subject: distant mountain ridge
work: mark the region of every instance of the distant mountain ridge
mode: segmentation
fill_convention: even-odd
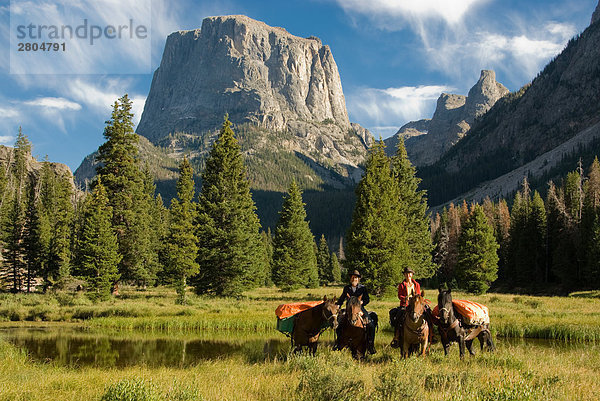
[[[390,154],[394,153],[400,136],[405,140],[405,145],[411,162],[417,166],[429,165],[436,161],[465,135],[475,120],[484,114],[503,96],[510,92],[503,85],[497,82],[495,72],[491,70],[482,70],[479,80],[470,90],[467,96],[452,94],[442,93],[438,99],[436,109],[432,118],[409,123],[400,128],[394,136],[385,140],[386,146],[386,151]]]
[[[562,52],[544,68],[532,82],[521,89],[502,98],[473,126],[466,136],[453,147],[437,162],[420,170],[419,174],[423,179],[422,186],[427,189],[431,206],[443,204],[451,200],[466,197],[472,189],[477,193],[477,199],[487,195],[494,196],[499,187],[492,181],[539,158],[578,136],[581,138],[575,151],[580,153],[587,152],[586,147],[595,144],[595,135],[584,134],[586,130],[600,122],[600,26],[597,7],[592,25],[570,41]],[[503,191],[508,191],[505,182]],[[557,163],[553,168],[561,168]]]

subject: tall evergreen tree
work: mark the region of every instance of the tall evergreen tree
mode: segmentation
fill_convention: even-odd
[[[575,241],[577,228],[575,221],[570,215],[565,204],[564,193],[562,190],[556,188],[554,184],[550,182],[547,198],[547,223],[549,258],[550,272],[558,278],[566,289],[576,288],[577,284],[577,250]]]
[[[498,260],[497,251],[498,245],[494,236],[493,229],[487,221],[482,207],[476,204],[469,218],[466,220],[459,238],[458,249],[458,260],[456,268],[456,275],[461,287],[465,288],[467,291],[480,294],[486,292],[489,288],[492,282],[497,279]]]
[[[284,289],[293,289],[302,286],[317,288],[319,281],[317,266],[317,259],[314,248],[314,239],[306,219],[306,213],[302,199],[302,194],[295,181],[292,181],[283,203],[273,241],[273,278],[276,285]]]
[[[5,224],[4,230],[5,236],[4,240],[5,246],[4,251],[5,271],[3,279],[10,285],[11,292],[15,293],[22,290],[24,278],[24,249],[23,238],[25,222],[24,215],[24,206],[15,192],[12,198],[8,209],[8,213],[4,222]]]
[[[532,283],[548,282],[549,270],[546,263],[547,257],[546,253],[547,231],[547,224],[545,204],[538,192],[535,190],[531,203],[531,213],[528,217],[528,231],[530,255],[531,264],[522,281]]]
[[[366,170],[356,189],[356,201],[351,224],[347,237],[346,258],[345,265],[349,271],[356,269],[360,271],[367,286],[376,294],[391,292],[402,279],[403,261],[407,261],[410,254],[408,242],[403,227],[408,223],[407,216],[399,211],[400,191],[398,181],[392,171],[390,159],[385,155],[383,142],[379,141],[372,147],[366,163]]]
[[[100,180],[95,183],[93,193],[87,197],[85,211],[83,217],[83,229],[77,245],[76,272],[88,281],[90,298],[94,300],[105,300],[109,298],[113,287],[119,279],[118,266],[121,256],[118,252],[118,241],[111,224],[112,218],[112,210],[103,184]]]
[[[501,199],[495,208],[495,230],[496,239],[500,247],[498,251],[499,261],[498,277],[499,277],[498,281],[503,281],[506,277],[506,270],[509,259],[510,237],[510,212],[507,203],[504,199]]]
[[[4,202],[6,202],[6,215],[3,221],[4,229],[4,252],[5,266],[3,274],[4,280],[10,284],[11,291],[16,293],[22,289],[25,276],[25,250],[23,241],[25,228],[26,190],[28,181],[27,164],[27,160],[31,155],[31,145],[27,137],[23,133],[20,126],[19,129],[13,153],[14,157],[13,163],[10,166],[10,180],[12,183],[7,194],[3,194]]]
[[[73,195],[73,190],[68,176],[60,176],[52,175],[51,182],[52,191],[45,195],[45,201],[47,202],[44,207],[49,218],[52,229],[48,251],[48,261],[46,268],[45,276],[48,281],[46,285],[51,283],[61,285],[70,276],[71,256],[71,226],[74,214]]]
[[[402,228],[406,231],[403,235],[408,246],[408,252],[401,261],[402,265],[413,269],[418,277],[425,278],[431,277],[436,272],[432,259],[433,244],[429,227],[430,219],[427,209],[426,191],[417,189],[421,180],[416,176],[416,170],[409,160],[402,138],[398,144],[396,154],[392,159],[393,173],[398,185],[399,194],[398,205],[401,218],[406,223]]]
[[[320,285],[324,285],[333,281],[333,278],[331,273],[330,254],[328,245],[324,235],[322,233],[319,243],[317,253],[317,266],[319,277],[319,281]]]
[[[268,227],[267,231],[262,231],[261,234],[266,253],[267,260],[266,269],[265,280],[264,285],[269,286],[273,286],[273,276],[272,271],[273,265],[272,260],[273,262],[273,238],[271,232],[270,227]]]
[[[186,304],[186,290],[188,278],[198,273],[199,266],[196,260],[198,253],[198,239],[195,234],[196,206],[192,201],[195,193],[192,167],[185,157],[179,166],[180,176],[177,183],[177,199],[171,200],[171,208],[170,231],[166,245],[167,265],[168,271],[174,276],[176,289],[178,294],[177,303]]]
[[[206,162],[206,166],[202,176],[202,189],[199,197],[198,232],[199,243],[198,260],[200,272],[194,280],[194,285],[198,293],[210,292],[220,295],[239,295],[243,291],[254,287],[265,281],[266,263],[266,252],[260,236],[260,225],[250,191],[240,146],[234,135],[230,122],[226,116],[218,138],[213,145]]]
[[[139,285],[145,285],[151,283],[155,278],[155,273],[151,269],[156,266],[150,231],[150,219],[148,195],[144,187],[144,177],[140,169],[138,157],[138,137],[133,130],[132,102],[126,94],[114,103],[111,119],[107,121],[104,133],[106,141],[99,149],[97,159],[99,166],[97,170],[97,176],[102,182],[106,189],[109,203],[113,210],[113,220],[112,224],[119,242],[119,253],[123,256],[119,265],[119,271],[122,279],[135,282]]]
[[[45,271],[48,260],[49,246],[52,233],[48,214],[44,208],[40,199],[37,195],[37,191],[36,185],[30,184],[25,219],[24,244],[26,259],[26,281],[27,293],[32,291],[35,278],[40,274]]]
[[[340,266],[339,261],[335,252],[332,252],[330,258],[330,268],[332,280],[333,283],[340,283],[341,281],[341,270]]]

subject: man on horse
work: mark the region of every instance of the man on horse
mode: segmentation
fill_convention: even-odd
[[[411,298],[415,295],[421,293],[420,283],[413,279],[414,271],[410,267],[406,267],[403,271],[405,278],[403,282],[398,285],[398,297],[400,301],[400,306],[396,313],[397,313],[395,321],[397,322],[395,329],[395,334],[393,340],[390,345],[394,348],[400,347],[399,339],[405,314]]]
[[[375,312],[367,312],[365,307],[370,301],[368,291],[366,287],[360,283],[361,274],[355,269],[350,275],[350,281],[349,285],[344,286],[342,294],[336,303],[340,306],[352,296],[359,298],[360,296],[363,315],[364,315],[367,320],[367,351],[371,354],[375,354],[376,352],[374,345],[376,326],[377,316]],[[336,330],[338,338],[340,337],[342,326],[340,324]]]

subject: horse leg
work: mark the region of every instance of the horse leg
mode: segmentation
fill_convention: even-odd
[[[473,341],[472,339],[470,340],[466,340],[465,343],[466,347],[472,357],[473,355],[474,357],[475,353],[472,349],[472,345]]]
[[[428,336],[429,335],[425,336],[424,342],[421,343],[422,349],[421,357],[426,357],[428,344]]]
[[[460,333],[458,336],[459,348],[459,353],[461,361],[464,357],[465,349],[465,338],[464,333]]]

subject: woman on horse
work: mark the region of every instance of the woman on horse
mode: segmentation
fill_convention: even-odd
[[[350,281],[349,285],[344,286],[342,294],[336,303],[340,306],[351,297],[361,297],[361,302],[363,314],[364,316],[368,317],[367,332],[367,350],[371,355],[376,353],[374,346],[375,335],[377,316],[375,312],[367,312],[365,307],[370,301],[369,295],[366,287],[360,283],[361,274],[355,269],[350,275]],[[337,335],[339,339],[342,328],[340,324],[337,329]]]
[[[410,300],[415,295],[421,293],[420,283],[413,279],[414,272],[410,267],[406,267],[403,272],[405,277],[404,281],[398,285],[398,297],[400,301],[400,308],[398,312],[397,321],[398,322],[393,340],[390,345],[395,348],[400,347],[399,338],[401,331],[401,327],[404,320],[404,316]]]

